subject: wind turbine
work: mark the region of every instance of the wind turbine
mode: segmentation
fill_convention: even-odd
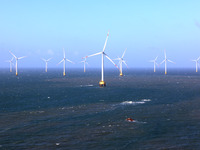
[[[12,72],[12,68],[13,62],[14,57],[13,56],[11,60],[9,60],[5,61],[10,63],[10,72]]]
[[[174,62],[168,59],[167,60],[166,51],[164,51],[165,57],[165,59],[159,64],[163,64],[161,63],[165,62],[165,76],[167,73],[167,61],[175,64]]]
[[[59,63],[63,62],[63,76],[65,76],[66,75],[65,70],[66,65],[65,65],[67,60],[69,62],[73,64],[75,63],[71,61],[65,57],[65,51],[63,47],[63,51],[64,57],[58,64],[61,64]]]
[[[158,67],[158,63],[156,62],[158,57],[158,56],[153,60],[151,60],[149,61],[154,63],[154,72],[156,72],[156,64]]]
[[[196,72],[198,72],[198,67],[199,63],[198,62],[200,59],[200,57],[195,60],[191,60],[195,62],[196,62]]]
[[[46,64],[45,67],[45,72],[47,72],[47,69],[48,63],[52,58],[47,59],[47,60],[43,58],[42,59],[45,63]]]
[[[99,86],[103,87],[107,85],[106,84],[104,80],[104,56],[109,60],[119,69],[117,65],[113,62],[111,58],[109,58],[107,54],[104,52],[106,47],[107,42],[109,34],[109,31],[108,31],[105,43],[102,51],[91,55],[84,57],[86,58],[98,55],[101,55],[102,57],[102,63],[101,67],[102,65],[101,70],[101,79],[99,83]]]
[[[85,68],[86,64],[89,64],[86,62],[86,58],[84,56],[84,60],[80,62],[84,64],[84,73],[86,71]]]
[[[18,60],[19,60],[26,57],[26,56],[21,57],[17,57],[10,51],[9,51],[13,56],[15,58],[16,62],[16,76],[18,76]]]
[[[118,57],[118,58],[112,60],[119,60],[120,70],[120,76],[123,76],[122,69],[122,65],[123,63],[128,67],[126,63],[123,58],[127,49],[127,47],[124,52],[125,53],[123,53],[121,58]]]

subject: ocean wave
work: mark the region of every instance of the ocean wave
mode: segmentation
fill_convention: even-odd
[[[46,111],[31,111],[30,114],[37,114],[44,113]]]
[[[151,101],[151,99],[143,99],[140,101],[147,102]]]
[[[90,85],[80,85],[80,87],[93,87],[95,85],[92,84],[88,84]]]
[[[143,99],[139,101],[125,101],[119,104],[126,105],[132,105],[143,104],[147,102],[150,102],[152,100],[150,99]]]
[[[125,120],[126,122],[135,123],[142,124],[146,124],[147,122],[140,121],[136,120],[131,121],[127,120]]]
[[[5,131],[10,130],[10,128],[5,128],[4,130],[0,130],[0,133],[7,132]]]
[[[131,105],[142,104],[146,103],[143,101],[125,101],[120,104],[125,105]]]
[[[70,107],[65,107],[57,108],[60,110],[73,109],[75,108],[72,106]]]

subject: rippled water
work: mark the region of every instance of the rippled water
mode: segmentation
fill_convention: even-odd
[[[88,70],[84,74],[82,70],[74,69],[70,70],[66,77],[62,77],[62,70],[50,70],[46,73],[39,69],[31,71],[26,69],[20,72],[18,77],[6,70],[0,70],[0,149],[100,149],[200,149],[199,141],[200,137],[200,74],[196,73],[192,70],[171,70],[167,76],[163,75],[163,71],[153,74],[151,70],[129,70],[124,72],[125,76],[119,78],[117,70],[105,70],[105,80],[108,86],[101,89],[98,85],[100,78],[100,70]],[[135,122],[128,122],[125,118],[133,118]]]

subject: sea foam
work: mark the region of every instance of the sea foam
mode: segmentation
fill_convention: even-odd
[[[119,104],[126,105],[132,105],[143,104],[147,102],[150,102],[152,100],[148,99],[143,99],[139,101],[125,101]]]
[[[146,102],[142,101],[135,101],[137,102],[131,101],[125,101],[120,104],[125,105],[130,105],[143,104]]]

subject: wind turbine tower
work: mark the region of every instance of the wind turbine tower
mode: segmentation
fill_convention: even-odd
[[[200,59],[200,57],[195,60],[191,60],[195,62],[196,62],[196,72],[198,72],[198,67],[199,63],[198,62]]]
[[[70,63],[74,64],[75,63],[65,57],[65,51],[63,47],[63,52],[64,58],[57,64],[61,64],[59,63],[63,62],[63,76],[67,75],[66,74],[65,70],[66,66],[66,61],[70,62]]]
[[[89,64],[86,62],[86,58],[85,56],[83,61],[80,62],[84,64],[84,72],[86,72],[86,64]]]
[[[53,58],[50,58],[46,60],[47,59],[42,58],[42,59],[45,63],[45,72],[47,72],[48,62]]]
[[[27,56],[19,57],[19,58],[14,55],[11,51],[9,51],[13,56],[15,58],[16,62],[16,76],[18,76],[18,60],[19,60],[26,57]]]
[[[12,72],[12,68],[13,62],[14,57],[13,56],[11,60],[9,60],[5,61],[10,63],[10,72]]]
[[[122,69],[122,65],[123,63],[128,67],[126,63],[123,58],[127,49],[127,47],[124,52],[125,53],[123,53],[121,58],[118,57],[118,58],[112,60],[118,60],[119,61],[120,69],[120,76],[123,76]]]
[[[174,62],[168,59],[167,60],[166,51],[164,51],[165,57],[165,58],[160,64],[164,63],[165,61],[165,76],[167,73],[167,61],[175,64]]]
[[[158,66],[157,60],[158,56],[153,60],[151,60],[149,61],[154,63],[154,72],[156,72],[156,64]]]
[[[109,58],[107,54],[106,55],[105,50],[108,38],[109,34],[109,31],[108,31],[105,43],[102,51],[91,55],[84,57],[86,58],[98,55],[101,55],[102,57],[101,72],[101,79],[99,83],[99,86],[102,87],[106,86],[106,84],[104,80],[104,55],[108,60],[112,61],[110,62],[112,63],[119,69],[117,65],[113,62],[111,58]]]

